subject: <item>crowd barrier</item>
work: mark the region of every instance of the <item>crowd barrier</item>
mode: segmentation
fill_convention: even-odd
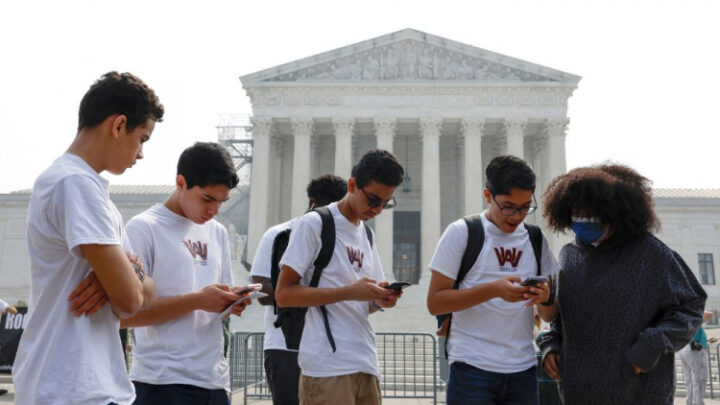
[[[376,341],[381,377],[381,389],[384,398],[430,399],[437,405],[437,394],[440,382],[438,378],[437,359],[438,354],[436,340],[432,335],[419,333],[376,333]],[[266,380],[263,362],[263,343],[264,333],[234,332],[231,338],[229,356],[231,383],[233,393],[242,391],[245,405],[249,399],[270,399],[271,397]]]

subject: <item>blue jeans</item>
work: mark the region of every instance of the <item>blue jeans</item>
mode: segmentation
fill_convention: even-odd
[[[190,385],[180,384],[156,385],[133,381],[136,392],[136,398],[133,405],[154,405],[158,404],[165,405],[230,405],[230,400],[227,392],[223,389],[207,389]]]
[[[538,405],[538,387],[535,366],[521,372],[505,374],[485,371],[462,362],[455,362],[451,365],[447,388],[447,405]]]

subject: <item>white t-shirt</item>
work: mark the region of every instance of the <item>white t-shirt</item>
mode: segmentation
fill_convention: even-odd
[[[375,341],[375,334],[368,317],[369,311],[368,301],[343,301],[326,306],[330,328],[338,350],[334,354],[328,339],[319,307],[308,308],[299,351],[298,362],[303,374],[312,377],[323,377],[344,375],[360,372],[380,376]],[[334,218],[336,234],[335,246],[332,257],[319,280],[318,288],[336,288],[348,285],[364,277],[370,277],[379,282],[385,279],[375,244],[371,247],[363,224],[355,225],[348,221],[339,211],[336,202],[328,206]],[[294,224],[288,247],[279,264],[289,266],[301,276],[301,285],[309,285],[314,269],[313,264],[321,248],[321,235],[322,221],[319,214],[312,212],[303,216]]]
[[[68,297],[78,284],[92,271],[79,246],[88,244],[121,245],[128,251],[121,215],[110,199],[107,180],[103,179],[81,157],[71,154],[64,154],[39,176],[34,185],[28,210],[28,240],[31,263],[31,284],[29,318],[18,347],[13,373],[16,392],[15,401],[17,405],[80,404],[130,404],[134,399],[134,389],[127,376],[124,358],[119,336],[119,321],[107,304],[94,315],[77,317],[71,313]]]
[[[461,361],[483,370],[500,373],[513,373],[526,370],[536,364],[535,352],[533,346],[533,308],[525,306],[527,301],[510,303],[499,297],[454,313],[448,343],[449,362]],[[504,233],[488,220],[484,211],[482,217],[485,236],[483,247],[477,260],[458,287],[464,289],[491,282],[507,276],[517,276],[523,278],[537,275],[536,262],[529,236],[524,224],[511,233]],[[431,271],[436,271],[452,279],[456,279],[468,239],[468,229],[464,220],[460,219],[449,225],[439,243],[430,264]],[[543,276],[555,273],[559,270],[559,265],[543,234],[541,266]]]
[[[227,231],[223,225],[212,219],[201,226],[171,211],[162,204],[157,204],[133,218],[126,225],[128,236],[135,251],[145,266],[147,273],[154,279],[158,298],[175,296],[196,291],[215,283],[232,284],[230,257]],[[134,328],[136,340],[130,376],[131,380],[152,384],[186,384],[209,389],[224,389],[229,391],[229,368],[223,352],[223,334],[221,320],[217,313],[198,310],[179,318],[159,325]]]
[[[272,251],[274,240],[278,234],[288,229],[291,229],[297,218],[294,218],[287,222],[273,226],[264,233],[258,246],[251,268],[250,276],[264,277],[271,280],[271,271]],[[264,318],[265,322],[264,350],[288,350],[285,341],[281,328],[277,328],[273,325],[277,319],[274,305],[266,305]]]

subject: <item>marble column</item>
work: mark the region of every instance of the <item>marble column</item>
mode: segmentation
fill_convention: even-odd
[[[253,158],[251,170],[251,182],[249,216],[250,220],[248,226],[248,240],[247,261],[252,262],[259,242],[268,225],[268,214],[270,171],[270,147],[272,127],[272,118],[265,118],[253,117],[251,122],[252,126],[253,148]]]
[[[566,117],[565,118],[550,120],[546,121],[547,145],[548,148],[546,156],[549,157],[545,163],[548,183],[558,176],[566,172],[565,138],[567,126],[569,121]],[[570,241],[571,237],[565,234],[554,233],[549,239],[552,248],[556,253],[566,243]]]
[[[350,178],[353,159],[352,158],[352,139],[354,124],[354,119],[345,117],[346,118],[336,118],[332,121],[335,134],[335,155],[334,174],[339,176],[344,179]]]
[[[291,191],[291,217],[296,217],[301,215],[306,212],[308,200],[306,188],[311,179],[311,142],[313,130],[313,122],[312,118],[291,118],[291,124],[294,141],[293,160],[293,167]]]
[[[547,164],[547,171],[549,176],[548,181],[566,172],[566,164],[565,141],[567,126],[569,123],[569,119],[565,118],[563,119],[548,120],[546,123],[546,131],[548,139],[548,144],[549,158]]]
[[[271,210],[269,217],[270,225],[281,223],[289,219],[280,216],[280,204],[282,200],[283,178],[283,159],[285,140],[279,136],[273,136],[271,142],[271,154],[272,166],[270,171],[271,175],[270,185],[270,198],[269,209]]]
[[[440,190],[440,145],[439,140],[441,133],[442,119],[434,117],[428,117],[420,119],[420,132],[422,139],[422,174],[421,207],[421,274],[425,274],[441,234],[441,224],[440,211],[441,207]]]
[[[464,215],[468,215],[482,211],[483,205],[484,173],[484,169],[482,159],[482,137],[485,121],[482,119],[463,119],[461,123],[461,129],[464,139],[464,207],[463,211]]]
[[[375,218],[375,231],[378,251],[385,274],[387,279],[394,279],[393,273],[394,221],[394,209],[383,210],[383,212]],[[383,149],[393,153],[393,143],[396,127],[396,118],[382,117],[374,119],[374,123],[378,149]],[[402,189],[402,184],[396,189],[396,193]]]
[[[504,131],[507,145],[506,148],[506,153],[524,159],[524,130],[526,121],[521,119],[506,119],[504,123]]]
[[[536,175],[536,185],[535,194],[538,205],[538,210],[537,210],[526,218],[526,222],[528,222],[535,225],[542,226],[542,194],[544,193],[547,182],[546,168],[544,166],[544,157],[546,149],[547,139],[547,135],[543,130],[541,133],[529,139],[529,161]]]

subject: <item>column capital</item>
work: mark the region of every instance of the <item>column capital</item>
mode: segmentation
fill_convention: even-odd
[[[350,117],[337,117],[332,119],[333,128],[335,132],[335,136],[342,135],[352,135],[355,123],[354,118]]]
[[[294,136],[304,135],[311,136],[314,130],[314,122],[312,118],[304,117],[292,117],[291,120],[291,125]]]
[[[374,126],[376,134],[380,134],[385,135],[394,136],[395,134],[397,119],[393,117],[377,117],[373,119]]]
[[[273,123],[272,118],[268,117],[251,117],[252,132],[253,138],[260,136],[270,136],[272,132],[273,127]]]
[[[441,131],[443,120],[439,117],[424,117],[420,119],[420,133],[423,138],[430,137],[438,137],[441,135]]]
[[[552,137],[557,136],[562,136],[562,137],[566,136],[567,127],[569,124],[569,118],[563,118],[561,119],[548,119],[545,124],[545,131],[547,135]]]
[[[477,135],[482,136],[484,129],[485,123],[485,119],[481,118],[464,118],[461,122],[461,134],[464,136],[470,136]]]
[[[523,134],[525,130],[527,123],[527,119],[517,118],[510,118],[504,120],[503,125],[503,130],[505,134]]]

